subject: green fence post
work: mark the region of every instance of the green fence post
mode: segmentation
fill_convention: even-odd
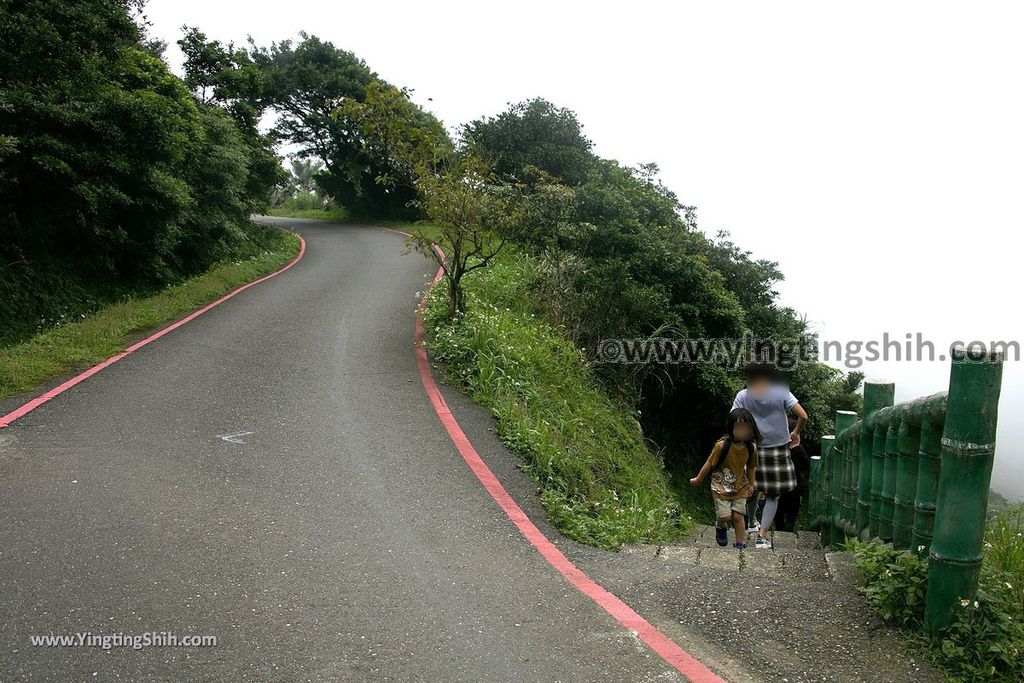
[[[828,503],[825,524],[829,534],[830,542],[835,543],[841,540],[835,525],[839,503],[838,497],[839,479],[839,469],[837,465],[842,456],[842,435],[837,433],[829,452],[829,458],[826,464],[828,472],[827,487]]]
[[[941,440],[946,408],[946,392],[941,392],[927,398],[923,412],[920,433],[919,458],[912,545],[916,552],[925,553],[930,551],[935,517],[935,509],[941,462]]]
[[[885,456],[885,444],[888,427],[889,414],[892,410],[892,406],[878,409],[873,417],[872,461],[871,502],[868,538],[877,538],[879,534],[880,517]]]
[[[839,451],[839,458],[833,458],[836,469],[836,478],[833,483],[834,508],[831,515],[830,520],[837,533],[834,537],[834,543],[845,541],[845,534],[843,521],[845,492],[850,483],[846,480],[847,473],[847,452],[852,448],[851,441],[852,433],[847,433],[858,417],[856,411],[836,411],[835,422],[836,439],[833,452]]]
[[[904,407],[897,436],[897,457],[893,524],[893,546],[898,549],[907,549],[911,548],[914,516],[914,505],[916,494],[920,439],[920,430],[924,403],[924,399],[917,399]]]
[[[828,535],[825,523],[827,507],[827,492],[825,476],[827,469],[828,458],[834,441],[834,435],[826,435],[821,438],[821,453],[818,457],[816,464],[812,457],[812,467],[816,475],[816,483],[812,489],[814,497],[814,515],[815,525],[818,529],[824,543]]]
[[[878,535],[881,540],[888,542],[892,540],[897,452],[897,437],[900,421],[900,408],[897,404],[890,410],[888,424],[886,431],[884,450],[884,460]]]
[[[870,417],[880,408],[892,405],[894,400],[894,384],[890,382],[874,381],[864,383],[863,402],[863,415],[861,427],[859,451],[856,524],[858,533],[867,540],[870,521],[872,469],[873,464],[872,447],[874,432],[869,424]]]
[[[846,536],[856,537],[858,533],[856,522],[857,484],[858,486],[859,468],[858,463],[860,448],[861,421],[857,420],[848,428],[850,433],[848,444],[845,450],[846,458],[846,486],[844,490],[844,498],[843,531]]]
[[[1001,351],[958,348],[954,349],[941,451],[942,455],[934,532],[930,556],[925,618],[926,627],[935,632],[949,625],[961,599],[973,600],[977,586],[995,444],[998,405],[1003,361]]]

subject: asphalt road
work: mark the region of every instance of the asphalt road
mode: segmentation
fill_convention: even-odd
[[[402,255],[403,237],[377,229],[280,219],[305,236],[307,255],[291,269],[250,289],[123,359],[0,431],[0,680],[544,680],[677,680],[679,674],[555,571],[520,534],[467,468],[433,411],[419,379],[413,347],[414,308],[432,267],[419,255]],[[217,636],[216,647],[33,647],[31,635],[139,635],[150,632]]]

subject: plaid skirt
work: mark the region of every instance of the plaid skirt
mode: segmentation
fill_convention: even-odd
[[[780,446],[759,448],[756,475],[756,489],[768,496],[778,496],[794,489],[797,485],[796,472],[790,454],[790,446],[786,444]]]

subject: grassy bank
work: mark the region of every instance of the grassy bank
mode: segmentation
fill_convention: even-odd
[[[282,217],[316,219],[334,222],[344,222],[350,218],[344,207],[338,206],[331,202],[325,208],[323,199],[315,194],[308,192],[300,192],[294,196],[287,197],[281,204],[270,209],[266,215]]]
[[[292,259],[298,251],[299,241],[295,235],[257,224],[252,230],[250,242],[241,248],[235,259],[216,265],[205,273],[172,286],[154,295],[125,299],[75,321],[56,325],[27,340],[0,348],[0,398],[32,391],[49,380],[95,364],[123,350],[137,335],[189,312],[264,274],[274,271]]]
[[[320,209],[302,209],[282,207],[274,207],[267,211],[266,215],[279,217],[315,219],[333,222],[346,222],[349,218],[347,212],[342,208]]]
[[[944,672],[950,681],[1002,681],[1015,683],[1024,680],[1024,506],[1018,505],[992,516],[986,530],[981,577],[976,601],[963,601],[961,611],[952,625],[941,634],[926,635],[923,626],[925,588],[927,584],[928,559],[878,543],[851,542],[850,546],[857,555],[857,565],[864,575],[863,591],[874,609],[888,623],[901,629],[907,637],[911,647]]]
[[[508,253],[492,267],[466,276],[467,312],[461,321],[448,321],[444,287],[437,287],[429,294],[425,320],[434,357],[443,363],[449,382],[462,388],[497,417],[500,438],[523,459],[523,469],[538,483],[541,499],[552,521],[569,537],[599,547],[614,548],[623,543],[669,541],[684,535],[692,524],[687,516],[681,516],[661,460],[647,448],[637,422],[629,408],[614,403],[595,383],[581,351],[534,313],[530,284],[535,278],[533,262],[522,254]]]

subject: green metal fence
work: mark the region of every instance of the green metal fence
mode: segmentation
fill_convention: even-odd
[[[823,437],[821,457],[812,463],[809,510],[813,528],[818,529],[827,545],[842,543],[846,538],[875,539],[890,543],[896,548],[930,555],[925,617],[928,628],[940,629],[949,624],[960,599],[974,599],[978,579],[994,450],[997,414],[1003,359],[998,351],[960,348],[954,350],[948,391],[894,405],[894,384],[887,382],[867,382],[864,387],[863,415],[841,410],[836,415],[835,436]]]

